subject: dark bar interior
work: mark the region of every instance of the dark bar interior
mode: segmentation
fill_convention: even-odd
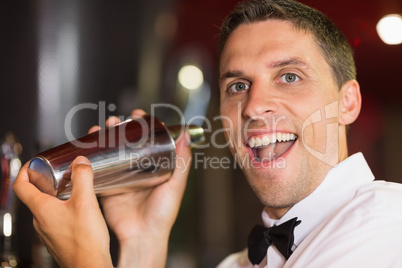
[[[84,135],[92,125],[102,125],[110,115],[126,119],[134,108],[139,108],[155,114],[168,125],[180,124],[177,111],[168,107],[154,104],[169,103],[184,112],[184,117],[203,116],[210,119],[212,130],[221,128],[220,119],[212,120],[219,115],[219,96],[217,52],[219,27],[225,16],[238,1],[230,0],[153,0],[149,1],[63,0],[57,1],[42,0],[38,1],[1,1],[0,6],[0,116],[0,140],[4,147],[8,144],[22,165],[40,152]],[[360,83],[363,99],[363,107],[359,118],[348,130],[349,154],[359,151],[363,152],[376,177],[402,183],[402,169],[400,153],[402,146],[402,87],[398,77],[401,75],[402,45],[386,45],[377,35],[376,24],[385,14],[402,14],[401,0],[346,1],[301,0],[301,2],[316,8],[333,20],[345,34],[354,51],[357,68],[357,79]],[[227,146],[211,147],[194,151],[193,165],[181,209],[170,238],[167,267],[214,267],[229,253],[243,249],[250,228],[260,220],[262,206],[248,185],[240,168],[235,164]],[[13,228],[11,237],[1,236],[3,255],[9,250],[18,258],[18,267],[58,267],[41,243],[32,225],[32,214],[10,191],[1,197],[12,199],[13,205],[7,205],[2,201],[2,216],[11,209]],[[189,91],[179,84],[178,73],[184,65],[197,65],[203,73],[203,85],[200,91]],[[214,157],[227,158],[229,163],[227,168],[213,168],[213,163],[206,169],[198,159],[211,162]],[[111,232],[111,254],[116,266],[119,244]],[[223,132],[212,137],[218,144],[225,145]],[[2,191],[8,186],[2,182]]]

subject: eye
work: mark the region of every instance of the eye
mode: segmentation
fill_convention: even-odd
[[[230,86],[228,90],[230,93],[234,93],[243,91],[249,89],[249,85],[243,82],[238,82],[236,83],[235,83],[231,85]]]
[[[286,83],[292,83],[296,82],[300,79],[299,76],[293,73],[287,73],[285,74],[280,77],[280,81]]]

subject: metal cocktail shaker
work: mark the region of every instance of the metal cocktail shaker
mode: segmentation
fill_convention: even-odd
[[[193,146],[205,142],[204,132],[202,128],[194,125],[181,125],[168,127],[155,117],[148,115],[142,117],[125,121],[117,125],[92,133],[73,141],[61,145],[36,155],[30,162],[28,172],[31,183],[44,192],[62,199],[66,199],[70,197],[73,185],[70,179],[71,173],[70,165],[76,157],[82,155],[88,158],[91,162],[94,174],[94,185],[95,193],[99,195],[108,195],[126,192],[131,190],[152,187],[165,182],[171,175],[175,167],[175,141],[182,131],[188,131],[190,138],[190,145]]]

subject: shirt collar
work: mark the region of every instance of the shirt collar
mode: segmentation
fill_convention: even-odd
[[[359,187],[374,180],[374,176],[371,171],[362,153],[356,153],[341,162],[329,171],[325,179],[311,194],[301,201],[293,206],[281,219],[277,220],[271,219],[266,211],[263,209],[262,218],[265,226],[269,227],[283,223],[295,217],[302,221],[300,225],[295,228],[294,235],[294,243],[296,247],[321,223],[328,217],[350,200],[352,199]]]

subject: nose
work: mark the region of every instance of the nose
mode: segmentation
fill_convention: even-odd
[[[258,120],[258,117],[265,117],[274,113],[278,109],[277,105],[274,89],[268,86],[255,83],[251,86],[245,105],[243,109],[243,113],[246,117]]]

